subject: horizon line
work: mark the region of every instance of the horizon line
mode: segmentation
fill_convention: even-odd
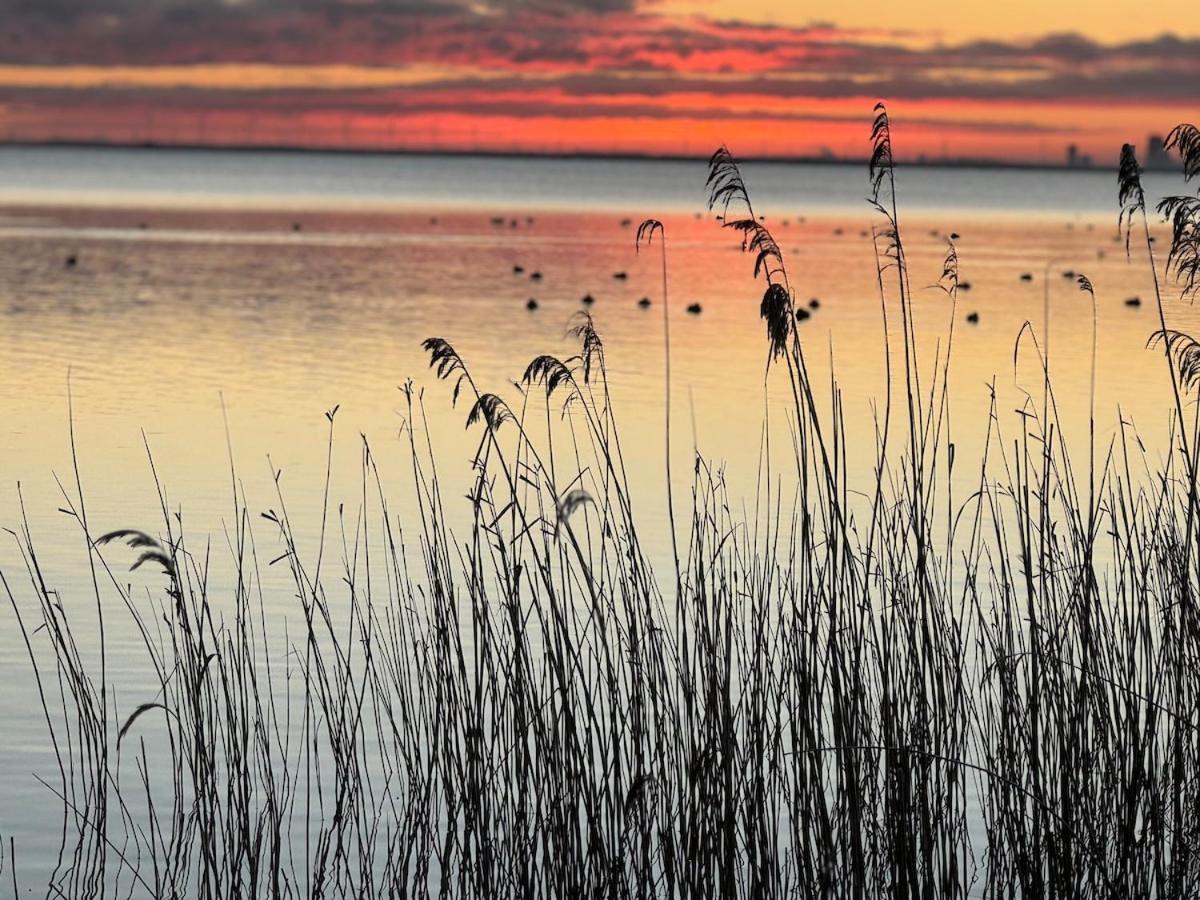
[[[217,142],[119,141],[57,139],[15,140],[9,138],[0,142],[2,148],[54,148],[220,152],[322,154],[372,157],[389,156],[427,156],[517,159],[677,162],[707,161],[710,154],[660,153],[649,151],[608,151],[580,149],[568,151],[435,147],[420,148],[406,147],[292,145],[271,143]],[[917,158],[896,160],[898,165],[915,167],[1036,170],[1091,172],[1106,172],[1110,167],[1089,160],[1075,163],[976,157],[929,156],[921,153]],[[866,165],[868,158],[822,153],[818,154],[750,154],[737,156],[738,161],[799,165]],[[1143,168],[1152,171],[1172,170],[1174,166],[1147,164],[1143,161]]]

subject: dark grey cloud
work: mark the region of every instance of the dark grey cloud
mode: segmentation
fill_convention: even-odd
[[[502,77],[490,80],[451,79],[417,88],[422,95],[517,91],[534,84],[576,98],[618,97],[656,99],[675,94],[731,98],[834,98],[882,96],[895,99],[1048,100],[1194,102],[1200,100],[1200,41],[1170,35],[1108,46],[1075,34],[1053,34],[1031,41],[978,40],[921,46],[885,33],[861,34],[824,26],[792,27],[664,18],[649,12],[627,15],[639,0],[226,0],[0,0],[6,26],[0,33],[0,58],[9,63],[127,65],[217,62],[330,63],[383,66],[441,63],[482,66]]]

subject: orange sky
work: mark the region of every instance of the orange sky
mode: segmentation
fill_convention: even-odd
[[[391,147],[566,152],[706,153],[722,142],[744,155],[862,155],[873,102],[885,98],[892,109],[899,157],[958,156],[1060,161],[1071,143],[1106,164],[1125,140],[1137,144],[1200,112],[1200,29],[1179,0],[1131,14],[1111,3],[1016,1],[1000,4],[925,0],[884,11],[880,3],[844,0],[818,22],[801,12],[808,5],[750,0],[383,0],[36,0],[9,14],[0,41],[0,137],[18,140],[54,139]]]

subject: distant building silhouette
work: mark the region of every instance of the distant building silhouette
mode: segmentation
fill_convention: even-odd
[[[1071,144],[1067,147],[1066,162],[1067,168],[1090,168],[1092,165],[1092,159],[1090,155],[1080,153],[1076,144]]]
[[[1164,139],[1161,135],[1150,135],[1148,139],[1147,148],[1142,164],[1145,169],[1166,170],[1179,168],[1180,162],[1172,158],[1166,149]]]

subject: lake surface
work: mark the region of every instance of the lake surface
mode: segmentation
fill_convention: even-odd
[[[94,533],[130,526],[154,532],[162,516],[147,447],[172,510],[182,508],[191,531],[218,544],[231,509],[228,443],[251,510],[275,504],[275,470],[300,535],[316,552],[329,426],[324,413],[337,407],[331,496],[352,501],[359,490],[360,434],[370,443],[384,478],[404,498],[408,474],[401,386],[413,378],[423,397],[444,480],[466,486],[477,436],[462,437],[467,407],[451,408],[449,386],[434,380],[419,342],[436,334],[454,343],[482,387],[519,400],[514,384],[535,354],[578,352],[565,332],[585,293],[607,349],[614,403],[623,431],[635,507],[654,560],[669,559],[664,483],[662,294],[659,250],[635,252],[636,223],[651,216],[665,222],[668,248],[676,472],[690,473],[694,450],[725,464],[733,494],[754,489],[765,415],[783,395],[783,381],[765,378],[767,353],[751,259],[704,209],[704,163],[132,150],[2,148],[0,166],[0,526],[17,529],[24,508],[44,566],[64,602],[88,603],[87,554],[77,527],[59,510],[74,481],[68,427],[73,409],[78,465]],[[1027,337],[1014,361],[1014,346],[1026,320],[1044,344],[1043,303],[1048,296],[1051,365],[1063,420],[1076,444],[1085,440],[1092,361],[1092,304],[1065,272],[1085,272],[1096,286],[1098,446],[1107,446],[1122,419],[1135,423],[1151,452],[1160,452],[1170,396],[1162,355],[1144,346],[1158,325],[1144,244],[1128,259],[1117,231],[1114,173],[919,168],[897,174],[914,288],[937,282],[949,232],[957,232],[963,290],[955,311],[939,289],[918,290],[915,303],[928,368],[954,325],[952,371],[954,426],[961,460],[982,444],[992,383],[1007,428],[1018,430],[1012,411],[1041,386],[1041,372]],[[836,371],[847,418],[850,460],[869,478],[875,419],[884,389],[884,331],[875,273],[865,167],[760,163],[745,167],[752,198],[782,244],[799,299],[820,301],[801,331],[817,384]],[[21,873],[36,884],[57,845],[57,804],[32,775],[54,766],[23,643],[6,607],[1,639],[0,835],[14,836]],[[124,714],[141,702],[142,662],[131,630],[113,635],[109,669]],[[0,564],[21,608],[34,608],[16,543],[4,535]],[[1170,326],[1200,330],[1200,313],[1167,291]],[[296,601],[283,572],[267,608],[283,617]],[[1168,176],[1151,175],[1150,193],[1175,189]]]

